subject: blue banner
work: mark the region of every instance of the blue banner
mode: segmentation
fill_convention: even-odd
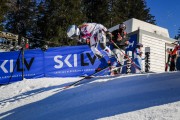
[[[71,47],[63,47],[56,49],[58,48],[52,48],[45,52],[45,76],[50,77],[71,77],[83,75],[88,75],[94,72],[96,67],[98,66],[99,62],[92,52],[88,46],[73,46]]]
[[[0,84],[5,84],[9,82],[12,82],[22,80],[22,72],[23,68],[22,63],[22,52],[20,51],[15,51],[13,52],[6,52],[0,53]],[[43,53],[41,50],[28,50],[24,52],[24,77],[27,78],[31,78],[40,77],[44,76],[43,66],[44,62]]]
[[[74,77],[84,75],[88,75],[93,73],[100,63],[100,62],[94,55],[90,49],[88,45],[84,45],[80,46],[68,46],[64,47],[50,48],[46,51],[44,51],[44,52],[39,49],[33,50],[25,50],[24,57],[24,77],[28,79],[30,78],[47,77]],[[21,54],[19,50],[14,52],[6,52],[0,53],[0,84],[4,84],[10,82],[21,80],[22,80],[22,67],[23,69],[22,62],[22,52]],[[127,49],[127,51],[132,51],[135,49],[137,42],[137,35],[135,34],[136,35],[132,35],[129,41],[129,45]],[[108,58],[104,52],[102,50],[102,52],[107,60],[108,60]]]
[[[46,51],[44,52],[39,49],[37,50],[25,50],[24,57],[24,77],[28,79],[30,78],[47,77],[72,77],[92,74],[95,70],[95,69],[99,64],[100,63],[94,55],[88,46],[84,45],[82,46],[70,46],[64,47],[50,48]],[[22,80],[22,52],[21,54],[19,50],[15,52],[6,52],[0,53],[0,84],[5,84],[9,82],[9,81],[12,82]]]
[[[134,51],[135,47],[136,49],[137,41],[137,34],[133,34],[135,35],[131,35],[129,40],[129,44],[127,48],[126,47],[126,51]]]
[[[126,54],[132,58],[133,61],[134,55],[134,51],[138,42],[137,39],[137,34],[134,34],[130,36],[128,48],[127,46],[126,50]],[[131,73],[135,73],[135,69],[133,64],[131,64]],[[127,71],[127,67],[123,67],[122,72],[122,73],[126,73]],[[123,63],[126,64],[127,64],[127,62]]]

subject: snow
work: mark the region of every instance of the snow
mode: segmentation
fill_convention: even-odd
[[[0,87],[0,119],[5,120],[69,120],[90,120],[94,119],[107,120],[180,120],[180,72],[169,72],[165,73],[138,74],[134,75],[125,75],[113,77],[101,77],[90,79],[85,80],[83,84],[64,90],[61,88],[82,78],[45,78],[37,79],[25,80]]]

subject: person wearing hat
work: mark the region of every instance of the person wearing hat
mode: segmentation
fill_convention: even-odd
[[[143,54],[142,50],[143,44],[139,43],[136,45],[136,47],[134,51],[134,63],[137,65],[135,66],[139,68],[136,68],[136,71],[134,72],[138,73],[140,69],[141,71],[142,69],[142,54]],[[137,71],[137,69],[138,69],[138,70]]]
[[[176,56],[176,65],[175,63],[176,67],[176,70],[179,71],[180,71],[180,40],[178,40],[177,42],[176,40],[176,45],[173,51],[168,51],[170,50],[167,51],[170,55],[175,56]]]
[[[122,24],[119,24],[119,29],[116,30],[112,32],[112,41],[117,45],[115,45],[112,43],[111,42],[110,47],[113,52],[116,56],[117,57],[117,61],[114,61],[112,65],[112,69],[114,67],[116,67],[124,65],[124,58],[126,47],[127,47],[129,43],[129,39],[125,30],[126,30],[126,25],[124,23],[120,23]],[[113,71],[114,73],[111,74],[114,74],[115,73],[116,75],[117,71],[121,72],[119,71],[121,70],[119,70],[115,71],[117,70]]]

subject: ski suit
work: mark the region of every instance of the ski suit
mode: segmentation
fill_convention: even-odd
[[[100,24],[94,23],[85,23],[79,26],[80,32],[80,37],[81,41],[84,41],[85,40],[87,44],[89,44],[90,47],[95,56],[99,59],[101,63],[98,67],[99,69],[104,68],[108,66],[108,64],[104,57],[103,58],[103,54],[98,50],[98,45],[100,45],[101,49],[107,54],[109,58],[113,56],[113,54],[109,47],[106,46],[106,34],[107,28]]]

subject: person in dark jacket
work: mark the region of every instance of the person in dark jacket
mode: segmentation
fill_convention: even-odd
[[[178,71],[180,71],[180,41],[177,41],[177,43],[173,51],[167,51],[170,55],[176,57],[175,60],[176,58],[176,64],[175,64],[177,72]],[[170,68],[170,70],[171,70],[171,69]]]
[[[118,61],[116,63],[116,61],[112,64],[112,68],[113,67],[124,65],[124,58],[126,47],[127,47],[129,43],[129,39],[126,32],[125,33],[126,27],[127,26],[123,23],[119,25],[119,29],[112,32],[112,41],[116,44],[115,46],[112,42],[111,47],[111,48],[113,52],[116,56]]]

